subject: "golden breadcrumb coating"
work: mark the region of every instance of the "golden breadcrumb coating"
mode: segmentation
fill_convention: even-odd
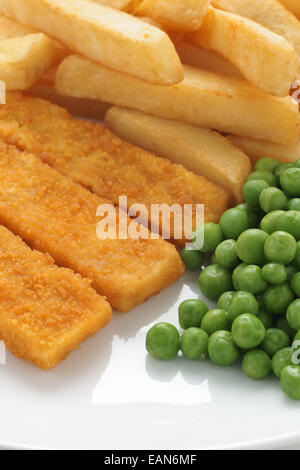
[[[147,207],[149,214],[151,204],[193,204],[193,220],[195,226],[195,204],[205,204],[205,220],[217,222],[229,205],[229,192],[204,178],[187,170],[181,165],[173,164],[169,160],[158,157],[120,139],[98,123],[76,120],[65,110],[47,101],[18,92],[7,94],[7,105],[0,106],[0,135],[6,143],[13,144],[39,157],[45,162],[102,197],[107,198],[117,205],[120,196],[127,195],[129,205],[140,203]],[[151,221],[158,226],[160,221]]]
[[[111,308],[105,298],[98,295],[90,286],[90,281],[68,269],[56,266],[50,256],[31,249],[18,237],[4,227],[0,225],[0,335],[9,350],[18,356],[44,369],[53,368],[83,341],[105,326],[111,318]]]
[[[174,246],[161,239],[99,239],[96,233],[97,224],[101,221],[96,215],[98,206],[110,202],[101,198],[44,163],[37,157],[0,141],[0,222],[25,240],[34,248],[50,254],[58,265],[67,267],[92,280],[92,286],[101,294],[107,297],[110,304],[117,310],[126,311],[130,309],[177,280],[183,272],[183,265]],[[125,216],[125,220],[137,225],[132,221]]]

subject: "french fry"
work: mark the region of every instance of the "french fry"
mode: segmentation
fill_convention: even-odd
[[[214,50],[233,63],[248,80],[262,91],[278,96],[288,96],[292,82],[297,78],[299,66],[298,56],[292,45],[285,39],[255,22],[239,16],[210,7],[202,27],[194,34],[188,35],[188,40],[198,46]]]
[[[139,80],[134,77],[111,70],[100,64],[96,64],[80,56],[73,55],[66,58],[59,67],[56,76],[56,87],[60,93],[72,96],[101,100],[118,106],[133,108],[158,117],[188,122],[199,126],[259,139],[268,140],[280,143],[293,144],[297,141],[299,133],[299,118],[298,105],[291,97],[279,98],[261,92],[245,80],[224,75],[220,75],[201,69],[185,66],[185,78],[182,83],[168,87],[159,87]]]
[[[295,15],[299,18],[300,18],[300,7],[299,0],[279,0],[283,5]]]
[[[106,114],[105,122],[108,128],[121,138],[156,154],[169,159],[174,163],[181,164],[188,169],[205,177],[228,190],[232,197],[232,202],[238,205],[242,200],[242,188],[251,170],[250,160],[244,153],[230,143],[227,139],[216,132],[189,124],[154,117],[137,111],[124,108],[112,107]]]
[[[293,14],[286,10],[281,3],[276,0],[224,0],[212,0],[213,6],[222,10],[242,16],[254,21],[262,25],[272,31],[282,36],[293,45],[299,57],[300,55],[300,23]],[[298,2],[299,6],[299,13],[300,11],[300,2]]]
[[[9,17],[38,29],[61,41],[70,48],[82,54],[115,70],[119,70],[155,84],[168,85],[180,82],[183,78],[183,68],[174,46],[166,33],[128,14],[101,5],[88,0],[0,0],[0,12]]]
[[[0,40],[5,39],[15,38],[36,33],[39,33],[39,31],[33,28],[26,26],[22,24],[0,15]],[[55,50],[54,62],[53,63],[57,65],[68,55],[71,53],[64,45],[59,42],[55,40],[51,39]]]
[[[192,44],[185,42],[174,42],[178,54],[183,64],[205,69],[217,73],[222,73],[233,76],[238,77],[242,77],[242,75],[238,69],[230,62],[215,52],[211,50],[198,47]]]
[[[134,13],[141,16],[148,16],[159,22],[164,27],[172,31],[196,31],[201,25],[207,12],[211,0],[142,0],[137,7]]]
[[[234,145],[238,147],[243,151],[250,157],[253,162],[256,162],[258,159],[266,157],[279,159],[278,160],[283,163],[293,162],[300,159],[300,138],[295,145],[288,145],[276,144],[264,141],[260,141],[246,138],[234,135],[229,135],[228,138]]]
[[[24,36],[0,41],[0,80],[5,82],[7,90],[26,90],[39,80],[39,79],[52,64],[55,56],[55,48],[52,40],[41,33]]]

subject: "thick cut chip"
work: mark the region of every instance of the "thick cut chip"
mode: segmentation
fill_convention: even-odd
[[[197,204],[204,204],[206,221],[217,222],[228,206],[229,194],[222,188],[202,177],[190,172],[181,166],[172,164],[166,159],[160,158],[123,141],[99,124],[77,120],[70,116],[66,111],[46,101],[17,93],[7,95],[7,105],[0,107],[0,136],[8,143],[14,144],[22,149],[33,153],[47,163],[97,194],[108,199],[118,206],[120,196],[126,196],[128,200],[128,208],[134,204],[140,204],[145,210],[143,221],[157,231],[162,228],[161,217],[153,214],[152,206],[166,204],[170,207],[174,205],[182,207],[186,204],[191,204],[193,229],[196,224]],[[172,223],[170,237],[181,246],[186,237],[175,236],[175,224]]]
[[[255,140],[233,135],[229,135],[228,137],[233,144],[238,147],[248,155],[254,163],[261,158],[267,157],[276,159],[283,163],[293,162],[300,159],[300,140],[294,145],[289,145],[275,144],[270,142],[262,141]]]
[[[142,0],[92,0],[96,3],[102,4],[102,5],[106,6],[120,10],[130,13],[134,11],[138,5]]]
[[[239,204],[242,199],[242,188],[251,170],[251,165],[248,157],[241,151],[235,147],[225,138],[216,132],[188,124],[159,118],[142,113],[138,111],[122,108],[112,107],[107,113],[105,121],[108,127],[115,133],[125,140],[169,159],[175,163],[180,164],[193,171],[204,176],[230,191],[234,203]]]
[[[54,367],[82,342],[105,326],[111,318],[111,308],[105,298],[98,295],[90,286],[90,281],[81,277],[70,270],[56,266],[50,256],[31,249],[18,237],[4,227],[0,225],[0,336],[8,349],[19,357],[28,361],[44,369],[49,369]]]
[[[222,55],[234,64],[249,81],[264,92],[278,96],[288,96],[292,82],[297,78],[299,66],[299,60],[295,49],[285,38],[246,18],[210,7],[201,28],[196,33],[188,35],[188,40],[198,46],[211,49]]]
[[[212,0],[212,4],[216,7],[221,9],[250,19],[264,26],[270,30],[282,36],[293,45],[299,57],[300,55],[300,23],[293,14],[292,14],[283,7],[281,3],[276,0]],[[299,14],[300,12],[300,2],[297,0],[299,7]]]
[[[159,22],[164,27],[169,30],[182,31],[196,31],[201,25],[207,12],[211,0],[142,0],[137,7],[135,13],[138,15],[150,17]]]
[[[59,67],[56,76],[56,87],[60,93],[72,96],[101,100],[118,106],[133,108],[158,117],[182,121],[213,129],[257,139],[268,140],[280,143],[293,144],[297,141],[299,133],[299,117],[298,106],[291,97],[280,98],[263,93],[245,80],[191,67],[185,65],[185,78],[182,83],[169,87],[160,87],[149,84],[128,75],[113,71],[100,64],[95,64],[84,58],[72,55],[65,59]]]
[[[17,22],[5,17],[5,16],[0,15],[0,40],[20,37],[25,36],[36,33],[39,33],[39,31],[33,28],[29,27]],[[70,52],[64,45],[57,41],[51,38],[55,52],[54,60],[54,64],[58,65],[66,56],[70,54]]]
[[[7,16],[27,25],[34,27],[66,44],[69,48],[83,54],[96,62],[100,62],[113,69],[122,71],[150,82],[161,85],[168,85],[180,82],[183,78],[183,69],[174,46],[166,33],[126,13],[86,0],[0,0],[0,12]]]
[[[7,90],[26,90],[36,83],[51,66],[55,57],[55,48],[52,40],[43,34],[39,33],[0,41],[0,80],[5,82]]]
[[[179,56],[183,64],[205,69],[216,73],[225,74],[241,78],[242,76],[241,72],[230,62],[222,56],[211,50],[198,47],[193,44],[182,41],[174,43]]]
[[[139,227],[137,223],[128,219],[126,214],[114,209],[109,201],[102,199],[45,164],[36,156],[19,150],[15,147],[0,143],[0,222],[29,243],[31,247],[50,254],[59,266],[67,267],[92,280],[92,285],[100,294],[105,296],[114,308],[121,311],[127,311],[174,282],[179,278],[183,271],[182,263],[175,247],[161,239],[139,239]],[[126,239],[120,239],[118,220],[129,230],[131,223],[137,239],[126,235],[125,230],[120,229]],[[112,215],[111,223],[102,216],[108,211]],[[114,227],[115,213],[117,221]]]

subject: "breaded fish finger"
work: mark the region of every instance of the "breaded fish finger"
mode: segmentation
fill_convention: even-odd
[[[128,206],[139,203],[147,207],[148,214],[151,215],[151,204],[181,204],[193,204],[193,219],[195,223],[196,204],[204,204],[206,221],[218,222],[223,212],[228,208],[230,193],[209,180],[165,159],[156,156],[122,140],[101,125],[93,122],[86,122],[74,119],[67,111],[44,100],[20,93],[7,93],[7,105],[0,106],[0,136],[7,142],[34,154],[53,167],[94,192],[118,205],[120,196],[128,196]],[[159,220],[150,220],[158,228]]]
[[[18,237],[4,227],[0,225],[0,336],[9,350],[19,357],[31,362],[37,366],[46,369],[53,368],[83,341],[105,326],[111,318],[111,309],[104,297],[100,297],[91,287],[89,279],[84,279],[79,275],[70,270],[56,266],[50,256],[31,249]]]
[[[37,157],[0,142],[0,222],[25,240],[34,248],[50,254],[58,265],[67,267],[92,280],[92,286],[101,294],[107,297],[110,304],[117,310],[126,311],[139,304],[149,297],[176,281],[183,272],[183,266],[175,247],[161,239],[110,239],[99,239],[96,232],[99,219],[96,215],[98,206],[110,202],[97,196],[44,163]]]

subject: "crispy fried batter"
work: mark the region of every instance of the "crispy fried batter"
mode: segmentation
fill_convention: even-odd
[[[183,271],[183,266],[175,247],[161,239],[135,240],[129,238],[124,240],[116,239],[99,239],[95,233],[100,218],[95,216],[98,206],[107,202],[47,165],[34,155],[23,152],[0,141],[0,221],[36,249],[50,254],[58,265],[68,267],[85,277],[92,279],[92,285],[100,294],[105,295],[113,307],[122,311],[128,310],[177,280]]]
[[[205,220],[217,222],[228,206],[229,195],[227,191],[206,179],[187,170],[180,165],[172,164],[169,160],[158,157],[121,140],[101,125],[93,122],[84,122],[73,118],[67,111],[44,100],[19,93],[8,93],[7,104],[0,107],[0,136],[8,143],[13,144],[40,157],[43,161],[99,195],[112,201],[117,205],[119,201],[119,196],[126,195],[128,199],[128,204],[143,203],[147,208],[150,215],[150,204],[193,204],[195,217],[195,204],[205,204]]]
[[[1,338],[5,343],[8,349],[19,357],[27,360],[44,369],[53,368],[83,341],[106,325],[111,318],[111,308],[105,298],[99,296],[90,286],[90,281],[82,278],[71,270],[57,267],[50,256],[30,249],[22,240],[4,227],[0,225],[0,324]]]

